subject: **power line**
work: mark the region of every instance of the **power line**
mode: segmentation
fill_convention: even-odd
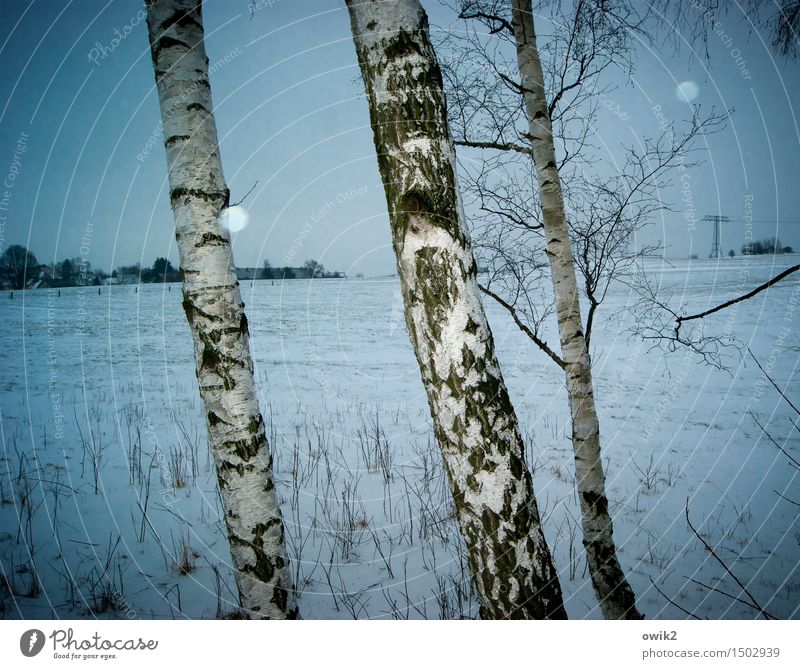
[[[796,224],[800,224],[800,220],[792,219],[783,219],[779,220],[771,219],[751,219],[746,221],[742,219],[729,219],[729,222],[736,223],[782,223],[787,224],[791,223]]]

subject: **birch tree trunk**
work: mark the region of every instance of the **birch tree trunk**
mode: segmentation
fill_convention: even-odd
[[[524,94],[534,164],[539,184],[547,253],[556,301],[556,310],[563,359],[565,363],[566,383],[572,420],[572,436],[577,484],[582,515],[583,543],[586,551],[592,582],[604,616],[608,618],[639,619],[634,594],[625,577],[617,558],[605,487],[605,477],[601,459],[599,423],[594,400],[590,358],[582,324],[577,279],[573,260],[549,112],[534,26],[530,0],[512,0],[512,24],[515,36],[518,62]]]
[[[224,180],[213,113],[203,32],[201,0],[147,0],[147,20],[161,112],[169,174],[170,196],[183,281],[183,305],[193,336],[197,376],[208,427],[209,445],[214,458],[241,605],[248,614],[259,618],[297,618],[297,614],[284,543],[284,527],[273,482],[271,457],[256,394],[249,344],[248,324],[234,271],[229,235],[218,223],[220,211],[228,205],[229,193]]]
[[[483,618],[566,618],[560,586],[542,530],[518,423],[495,355],[493,340],[480,299],[476,268],[456,181],[454,148],[448,127],[440,70],[429,37],[427,18],[418,0],[347,0],[356,50],[367,93],[379,167],[385,191],[408,328],[428,398],[437,439],[442,451]]]

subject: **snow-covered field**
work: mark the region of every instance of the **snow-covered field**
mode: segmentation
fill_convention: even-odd
[[[179,285],[72,289],[2,295],[0,505],[0,617],[196,618],[228,615],[235,611],[234,585],[195,382],[190,337],[181,307]],[[262,408],[267,414],[302,615],[306,618],[475,617],[477,613],[418,371],[405,329],[396,279],[247,282],[242,287],[249,319]],[[680,349],[668,355],[628,336],[631,294],[621,288],[609,297],[594,337],[596,391],[619,556],[647,617],[758,618],[750,597],[776,617],[797,617],[800,610],[800,476],[786,453],[800,460],[798,416],[763,376],[745,350],[729,349],[729,372],[713,369]],[[582,552],[565,395],[560,370],[538,351],[493,304],[487,304],[505,376],[526,435],[539,503],[571,617],[599,617]],[[754,298],[703,321],[708,333],[734,335],[752,351],[789,398],[799,405],[800,273]],[[650,275],[693,312],[735,295],[799,261],[797,256],[649,264]],[[746,594],[690,529],[685,516],[686,502],[693,525],[750,594]]]

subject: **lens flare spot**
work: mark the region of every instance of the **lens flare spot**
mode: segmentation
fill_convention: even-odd
[[[232,206],[226,208],[221,212],[219,220],[222,227],[226,229],[231,233],[236,233],[246,228],[249,223],[249,214],[242,206]]]
[[[683,102],[691,102],[699,96],[700,89],[697,83],[693,81],[686,81],[679,83],[675,90],[675,94],[678,99]]]

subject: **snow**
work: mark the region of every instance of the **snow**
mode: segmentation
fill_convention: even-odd
[[[180,304],[181,288],[150,285],[71,289],[31,291],[0,300],[4,328],[0,364],[4,370],[0,422],[0,615],[7,617],[196,618],[230,614],[236,606],[235,590],[194,374],[190,334]],[[261,405],[266,417],[303,618],[477,616],[439,454],[432,435],[427,402],[405,328],[396,279],[243,282]],[[690,531],[683,511],[688,501],[691,522],[762,606],[780,618],[798,616],[800,538],[798,470],[762,432],[749,411],[792,457],[800,455],[796,414],[769,384],[748,355],[729,348],[728,372],[712,369],[681,349],[669,354],[628,336],[633,296],[621,286],[610,295],[594,334],[594,375],[609,493],[620,559],[647,618],[705,617],[756,618],[754,609],[711,588],[750,601]],[[499,359],[527,441],[541,515],[560,576],[570,618],[600,617],[582,555],[563,373],[528,341],[500,309],[486,301]],[[796,404],[800,283],[795,274],[756,297],[702,321],[707,333],[736,335]],[[649,274],[691,312],[712,306],[798,262],[798,257],[649,262]],[[137,431],[142,448],[142,476],[128,468]],[[91,454],[99,460],[96,495]],[[41,583],[40,592],[31,591],[33,570]],[[558,342],[551,323],[547,342]]]

